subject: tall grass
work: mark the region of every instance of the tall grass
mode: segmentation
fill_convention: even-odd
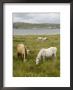
[[[60,35],[28,35],[24,36],[14,36],[13,39],[13,76],[16,77],[59,77],[60,75]],[[38,65],[35,64],[35,59],[38,53],[41,48],[46,48],[50,47],[53,46],[57,47],[58,51],[57,50],[56,64],[57,65],[53,66],[53,62],[51,58],[44,61],[41,60],[40,64]],[[26,62],[25,63],[21,60],[17,58],[16,51],[16,46],[18,43],[22,43],[27,46],[27,48],[31,50],[30,54],[29,54]],[[45,41],[38,41],[37,38],[38,37],[40,36],[42,37],[46,36],[48,39]]]

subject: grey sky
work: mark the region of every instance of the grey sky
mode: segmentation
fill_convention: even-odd
[[[60,13],[54,12],[51,12],[47,13],[13,13],[13,22],[19,22],[32,23],[56,23],[56,24],[60,23]]]

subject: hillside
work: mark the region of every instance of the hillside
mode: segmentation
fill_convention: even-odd
[[[60,28],[60,24],[50,24],[46,23],[45,25],[45,23],[39,24],[25,23],[24,23],[16,22],[18,23],[13,23],[13,28],[19,29],[17,28],[22,29],[53,29]]]

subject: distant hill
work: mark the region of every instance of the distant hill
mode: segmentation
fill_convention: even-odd
[[[17,23],[13,23],[13,28],[19,29],[17,28],[22,29],[53,29],[60,28],[60,24],[50,24],[46,23],[45,25],[45,23],[39,24],[25,23],[15,22]]]

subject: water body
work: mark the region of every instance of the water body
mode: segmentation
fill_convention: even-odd
[[[35,30],[31,29],[13,29],[13,35],[45,35],[43,34],[49,35],[53,35],[60,34],[60,29],[33,29]]]

